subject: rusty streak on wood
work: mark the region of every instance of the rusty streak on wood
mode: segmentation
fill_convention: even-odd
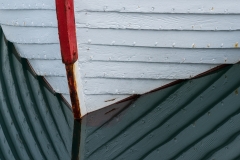
[[[78,96],[77,82],[76,79],[77,79],[76,72],[74,68],[74,63],[77,61],[78,57],[77,43],[76,34],[75,18],[74,13],[74,1],[72,0],[56,0],[56,8],[58,24],[58,28],[61,51],[62,61],[65,64],[69,88],[71,101],[72,103],[72,108],[74,116],[75,119],[79,119],[81,118],[80,107],[80,102]]]
[[[66,67],[66,71],[67,75],[68,83],[70,94],[70,96],[72,104],[72,108],[74,116],[75,119],[79,119],[81,118],[80,107],[80,102],[78,96],[77,84],[76,79],[77,79],[74,67],[74,64],[66,64],[65,67]]]

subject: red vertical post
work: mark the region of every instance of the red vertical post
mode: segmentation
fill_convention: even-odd
[[[62,59],[63,63],[68,64],[73,64],[78,58],[77,44],[76,35],[75,19],[74,12],[74,5],[73,0],[56,0],[56,7],[58,23],[59,40],[60,40],[61,51]]]
[[[71,101],[72,103],[72,108],[74,116],[75,119],[79,119],[81,118],[80,107],[80,102],[78,96],[77,83],[76,78],[77,80],[76,71],[74,66],[74,62],[76,62],[78,58],[77,42],[76,35],[75,19],[74,12],[74,4],[73,0],[56,0],[56,8],[58,23],[58,28],[60,44],[61,49],[62,61],[65,64],[69,88]]]

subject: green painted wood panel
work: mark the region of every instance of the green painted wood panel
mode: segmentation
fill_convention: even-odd
[[[240,79],[240,64],[236,64],[227,66],[203,77],[184,81],[170,87],[141,96],[137,99],[115,105],[96,112],[91,113],[85,117],[82,122],[81,153],[82,159],[89,160],[103,159],[106,160],[118,159],[135,160],[143,159],[152,160],[160,160],[176,159],[183,160],[218,159],[227,160],[239,158],[240,154],[239,150],[240,138],[240,99],[239,95]]]
[[[19,58],[12,43],[6,41],[0,28],[0,159],[12,160],[14,159],[18,160],[20,159],[25,160],[32,159],[30,160],[52,159],[50,160],[60,159],[64,160],[71,159],[72,138],[73,130],[73,117],[72,112],[68,105],[63,100],[59,94],[55,94],[49,90],[46,86],[43,78],[41,77],[34,76],[30,71],[27,60]]]

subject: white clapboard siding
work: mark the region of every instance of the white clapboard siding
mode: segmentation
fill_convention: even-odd
[[[4,25],[1,25],[4,33],[8,40],[15,43],[20,43],[27,44],[25,43],[36,44],[46,44],[59,43],[58,33],[58,29],[57,28],[47,27],[20,27]]]
[[[189,48],[166,48],[150,47],[152,48],[144,47],[113,46],[105,45],[95,45],[81,44],[78,46],[80,55],[79,60],[83,62],[88,61],[106,61],[139,62],[152,62],[175,63],[191,63],[214,64],[230,64],[237,63],[240,59],[240,50],[237,48],[230,49],[218,48],[211,48],[211,46],[205,49],[193,48],[195,49]]]
[[[89,62],[91,63],[86,63],[80,64],[80,70],[83,77],[94,78],[94,77],[103,78],[116,78],[123,79],[127,78],[150,79],[187,79],[195,76],[201,73],[211,69],[217,66],[218,65],[210,64],[180,64],[172,63],[174,64],[168,63],[139,63],[117,62]]]
[[[139,94],[143,94],[147,91],[145,90],[149,90],[149,91],[165,85],[175,80],[165,79],[161,80],[145,79],[144,80],[140,79],[116,79],[96,78],[84,78],[84,82],[83,80],[84,86],[84,94],[88,95],[107,94],[133,94],[137,93]]]
[[[240,20],[240,16],[235,14],[228,14],[224,15],[216,14],[209,15],[193,14],[159,14],[155,13],[151,14],[147,13],[130,13],[108,12],[76,12],[76,21],[77,27],[98,28],[104,28],[127,29],[150,30],[213,30],[211,31],[220,30],[240,30],[240,24],[235,22]]]
[[[68,83],[67,78],[66,76],[62,77],[49,76],[45,76],[45,78],[47,81],[51,86],[54,90],[55,91],[58,93],[67,94],[69,94]]]
[[[187,79],[195,76],[201,73],[211,69],[217,66],[216,64],[190,64],[182,63],[184,64],[178,63],[149,63],[143,62],[145,63],[131,62],[112,62],[96,61],[92,61],[94,62],[79,63],[79,68],[82,77],[91,78],[118,78],[123,79],[127,78],[148,79]],[[33,59],[35,60],[28,60],[33,67],[38,75],[45,76],[56,76],[60,77],[65,76],[66,72],[64,66],[60,60],[39,60]]]
[[[34,69],[37,74],[43,76],[52,76],[61,77],[66,76],[65,66],[63,65],[61,60],[41,60],[33,59],[29,59],[29,61],[31,65]]]
[[[240,1],[236,0],[210,0],[212,1],[204,0],[193,1],[191,0],[174,0],[170,1],[162,0],[140,0],[142,1],[136,0],[121,0],[123,1],[115,0],[76,0],[75,3],[75,11],[103,11],[108,12],[106,11],[119,12],[133,12],[142,13],[140,12],[149,13],[189,13],[212,14],[230,14],[228,13],[239,14],[240,12],[239,8],[240,6]]]
[[[15,47],[21,56],[21,57],[29,59],[34,59],[57,60],[55,59],[61,60],[61,56],[60,45],[58,44],[26,44],[14,43]]]
[[[127,98],[131,96],[132,95],[124,95],[108,94],[103,94],[101,95],[84,95],[84,98],[85,104],[87,107],[87,111],[86,111],[87,113],[92,112],[105,107],[117,102],[118,102]]]
[[[18,26],[22,26],[27,27],[25,26],[44,27],[57,27],[57,22],[56,11],[54,10],[40,10],[34,9],[36,10],[0,10],[0,23],[6,25]]]
[[[56,93],[62,94],[65,99],[71,104],[66,76],[65,68],[61,61],[61,57],[59,41],[58,36],[57,21],[55,7],[55,0],[22,0],[16,1],[0,0],[0,24],[8,41],[13,42],[14,46],[21,57],[28,59],[32,67],[37,74],[37,75],[44,76],[47,81]]]
[[[134,94],[143,94],[152,89],[174,81],[177,79],[187,79],[197,75],[221,64],[230,64],[237,63],[240,59],[238,44],[240,40],[240,25],[236,23],[240,18],[239,11],[240,2],[236,1],[198,1],[183,0],[181,1],[164,1],[154,0],[148,1],[126,0],[122,1],[110,0],[83,0],[81,1],[76,1],[75,10],[79,51],[79,66],[84,92],[86,106],[91,107],[87,110],[97,110],[99,106],[104,105],[103,100],[96,100],[101,95],[112,95],[112,97],[125,94],[129,95]],[[86,97],[91,97],[91,101]],[[93,104],[99,102],[96,106]]]
[[[154,47],[165,47],[188,48],[208,48],[209,45],[212,48],[233,48],[238,44],[240,35],[240,31],[180,31],[164,31],[142,30],[128,30],[106,29],[99,29],[77,28],[77,39],[79,43],[88,44],[111,45],[133,46]]]
[[[55,6],[55,0],[20,0],[14,1],[4,0],[0,0],[0,9],[9,9],[13,10],[22,9],[28,10],[37,9],[42,10],[40,9],[49,10],[57,8]]]
[[[146,1],[132,0],[125,0],[121,1],[111,0],[75,0],[75,11],[79,58],[78,62],[80,99],[81,99],[82,114],[100,109],[136,94],[143,94],[157,88],[165,85],[179,79],[188,79],[211,69],[222,64],[232,64],[237,63],[240,59],[239,45],[240,39],[240,24],[236,22],[240,21],[240,1],[236,0],[215,0],[209,1],[205,0],[199,1],[183,0],[179,1],[175,0],[171,1],[155,0]],[[16,1],[0,0],[0,23],[6,36],[9,41],[13,42],[21,57],[27,58],[37,74],[44,77],[56,92],[62,94],[69,103],[70,101],[65,68],[62,63],[59,44],[55,4],[55,0],[22,0]]]

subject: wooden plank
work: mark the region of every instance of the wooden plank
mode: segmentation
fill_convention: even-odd
[[[116,79],[96,78],[84,78],[83,82],[84,84],[84,93],[85,95],[89,95],[110,94],[122,95],[123,94],[143,94],[157,88],[161,87],[174,81],[176,80],[172,80],[160,79],[156,80],[144,79],[146,80],[138,79]]]
[[[23,0],[13,1],[5,0],[1,0],[0,10],[1,9],[12,9],[10,10],[19,9],[53,9],[57,8],[55,6],[55,1],[53,0]]]
[[[197,1],[185,0],[178,1],[178,0],[167,1],[161,0],[162,1],[156,0],[147,1],[131,0],[125,0],[121,1],[117,0],[81,0],[77,1],[76,2],[76,11],[98,11],[126,12],[134,12],[157,13],[192,13],[213,14],[220,13],[227,14],[232,13],[237,14],[235,13],[240,13],[239,6],[240,8],[240,2],[237,0],[214,0],[210,1],[206,0]]]
[[[16,9],[12,10],[1,10],[0,8],[0,22],[1,24],[17,26],[27,26],[46,27],[57,27],[57,23],[56,12],[55,10],[17,10]]]
[[[16,49],[20,55],[21,57],[29,59],[40,59],[57,60],[55,59],[61,60],[60,45],[58,44],[23,44],[15,43],[14,45]]]
[[[88,113],[98,110],[102,108],[110,105],[120,101],[127,98],[131,96],[132,95],[115,95],[109,94],[111,95],[84,95],[84,100],[86,104],[84,104],[88,107],[86,108],[87,110],[86,112]]]
[[[161,31],[157,31],[149,30],[145,31],[141,30],[128,30],[106,29],[89,29],[77,28],[77,33],[78,43],[89,44],[109,45],[124,46],[133,46],[156,47],[161,47],[192,48],[234,48],[238,47],[238,44],[240,35],[240,31]]]
[[[158,63],[136,63],[132,62],[128,63],[124,62],[94,62],[90,63],[84,63],[79,66],[80,68],[81,75],[84,77],[93,78],[93,77],[104,78],[121,78],[123,79],[128,78],[151,79],[186,79],[194,76],[211,69],[212,68],[217,66],[218,65],[208,64],[180,64]]]
[[[79,70],[82,77],[91,78],[118,78],[123,79],[127,78],[152,79],[187,79],[194,76],[211,69],[217,66],[216,64],[197,64],[163,63],[150,63],[128,62],[100,62],[96,61],[96,62],[85,63],[79,64]],[[38,75],[47,76],[51,76],[60,77],[65,76],[65,72],[64,67],[61,62],[61,60],[29,60],[30,63],[35,70]]]
[[[193,63],[216,64],[228,64],[237,63],[240,59],[240,54],[239,49],[223,49],[225,48],[218,49],[214,49],[210,48],[206,49],[200,49],[196,48],[192,49],[174,48],[160,48],[154,47],[150,48],[146,47],[138,47],[116,46],[90,45],[80,44],[78,48],[79,48],[79,52],[80,56],[79,60],[82,62],[89,61],[120,61],[125,62],[123,61],[132,62],[152,62],[175,63]]]
[[[58,76],[62,77],[66,76],[66,73],[64,65],[63,65],[61,60],[29,60],[30,63],[32,67],[35,71],[38,74],[36,75],[45,76],[51,76],[60,77]]]
[[[64,77],[60,77],[49,76],[45,77],[45,78],[50,85],[52,87],[55,92],[63,94],[69,94],[69,91],[67,79],[64,75]]]
[[[21,43],[26,44],[26,43],[35,44],[46,44],[59,43],[58,33],[58,29],[57,28],[47,27],[19,27],[2,25],[1,26],[6,37],[8,41],[17,43]]]
[[[219,14],[210,15],[192,14],[171,14],[141,13],[130,13],[108,12],[76,12],[76,21],[77,27],[98,28],[107,28],[126,29],[130,29],[153,30],[211,30],[215,31],[222,30],[240,30],[240,24],[235,22],[240,21],[240,15],[232,14],[223,15]]]
[[[153,0],[149,1],[127,0],[122,1],[112,0],[80,0],[75,2],[75,11],[102,11],[125,12],[129,12],[164,13],[190,13],[213,14],[219,13],[226,14],[232,13],[239,14],[240,12],[238,8],[240,7],[240,2],[237,0],[223,0],[219,1],[215,0],[210,1],[204,0],[200,1],[182,0],[180,2],[176,0],[170,1],[165,1]],[[0,9],[35,9],[52,10],[56,9],[54,0],[28,0],[14,1],[2,0],[1,2]]]

